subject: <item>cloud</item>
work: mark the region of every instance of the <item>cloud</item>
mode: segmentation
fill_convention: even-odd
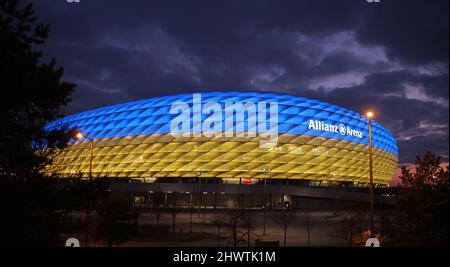
[[[79,84],[67,111],[73,113],[96,107],[138,99],[185,92],[220,90],[250,90],[288,93],[322,100],[360,112],[370,109],[376,110],[378,121],[390,129],[398,141],[401,163],[413,162],[415,155],[429,150],[448,157],[448,0],[424,1],[383,1],[377,5],[357,0],[281,1],[253,0],[243,1],[135,1],[128,3],[121,1],[83,1],[78,4],[69,4],[65,1],[39,0],[34,3],[38,18],[49,22],[53,28],[48,41],[42,48],[47,59],[54,57],[65,69],[65,79]]]
[[[446,99],[442,97],[436,97],[428,95],[426,93],[423,87],[408,85],[410,84],[404,84],[403,86],[406,99],[417,100],[424,102],[429,102],[448,107],[448,99]]]
[[[382,5],[377,8],[373,8],[367,12],[366,17],[356,31],[358,38],[363,44],[382,45],[386,48],[388,57],[392,60],[397,60],[411,64],[422,64],[436,62],[445,62],[448,64],[449,31],[448,24],[448,19],[449,1],[422,1],[418,0],[410,1],[396,1],[385,1]]]

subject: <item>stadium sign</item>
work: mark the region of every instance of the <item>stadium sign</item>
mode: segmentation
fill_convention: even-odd
[[[329,124],[322,121],[316,120],[309,120],[308,130],[312,129],[313,130],[323,131],[328,132],[338,133],[338,134],[351,136],[361,138],[363,137],[362,131],[357,130],[350,128],[350,127],[343,124],[335,125]]]

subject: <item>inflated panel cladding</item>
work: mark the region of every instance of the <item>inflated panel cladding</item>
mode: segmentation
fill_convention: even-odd
[[[93,177],[178,177],[267,178],[348,181],[367,183],[368,179],[368,134],[367,119],[362,115],[344,108],[319,101],[295,96],[270,93],[246,92],[209,92],[201,94],[201,104],[212,101],[218,102],[223,108],[225,102],[276,102],[278,106],[278,145],[272,149],[260,148],[259,137],[184,137],[174,138],[170,133],[170,122],[176,115],[169,113],[171,105],[177,101],[184,101],[192,108],[193,94],[183,94],[142,100],[110,106],[75,114],[49,124],[46,129],[53,129],[64,125],[70,128],[78,128],[94,140]],[[397,164],[398,151],[396,142],[390,133],[379,123],[373,121],[374,171],[374,182],[387,185],[394,174]],[[47,168],[47,172],[60,176],[68,177],[80,174],[87,178],[89,170],[90,141],[74,142]],[[343,124],[363,133],[362,138],[338,133],[311,129],[307,126],[312,119],[333,125]],[[247,123],[244,131],[250,131]],[[271,169],[266,174],[263,169]],[[231,130],[224,127],[223,132]]]
[[[232,138],[223,141],[203,138],[174,138],[170,135],[160,135],[156,134],[150,137],[144,136],[106,139],[96,140],[93,152],[93,177],[127,177],[131,178],[152,177],[197,177],[252,178],[308,179],[313,180],[367,182],[369,170],[367,146],[343,140],[332,140],[319,137],[303,136],[300,143],[297,135],[284,135],[282,139],[283,143],[272,149],[259,148],[257,137],[251,141],[237,141]],[[80,172],[84,177],[88,177],[89,167],[89,141],[75,142],[63,152],[53,163],[51,171],[55,172],[64,177],[70,177]],[[395,171],[397,163],[397,157],[383,150],[374,148],[374,182],[381,184],[389,183]],[[153,143],[143,143],[150,138]],[[266,174],[263,169],[271,169]],[[136,144],[135,139],[143,142]],[[165,142],[158,142],[161,138]]]
[[[362,115],[347,109],[316,100],[288,95],[268,93],[246,92],[209,92],[201,94],[201,103],[204,104],[211,101],[217,101],[223,108],[226,102],[240,102],[245,103],[249,102],[260,103],[276,102],[278,106],[278,130],[280,134],[296,134],[300,136],[320,136],[326,138],[331,138],[366,144],[368,143],[368,136],[367,119]],[[50,129],[63,124],[70,128],[77,127],[88,133],[90,138],[97,139],[132,136],[143,136],[155,134],[165,134],[170,132],[170,122],[176,115],[169,112],[172,104],[178,101],[182,101],[192,106],[193,94],[183,94],[179,95],[147,99],[105,107],[68,116],[60,120],[51,123],[46,127]],[[396,141],[384,127],[375,121],[373,127],[373,146],[398,156]],[[318,120],[335,125],[344,124],[363,133],[363,138],[336,133],[309,129],[307,124],[311,120]],[[206,118],[208,114],[203,114],[202,119]],[[244,130],[249,131],[247,123]],[[224,132],[228,131],[224,124]]]

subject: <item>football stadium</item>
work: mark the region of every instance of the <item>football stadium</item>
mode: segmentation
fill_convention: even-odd
[[[128,182],[121,185],[120,189],[148,192],[158,191],[187,193],[194,192],[210,193],[257,194],[267,190],[266,184],[273,185],[274,194],[312,196],[311,188],[335,188],[340,187],[363,188],[369,185],[369,119],[359,113],[321,101],[291,95],[257,92],[204,92],[195,94],[181,94],[147,99],[103,107],[68,116],[47,125],[48,130],[64,127],[78,129],[82,135],[79,139],[75,139],[55,159],[47,169],[47,174],[60,178],[75,178],[109,179]],[[398,156],[397,144],[390,132],[374,120],[372,126],[373,170],[373,181],[376,188],[388,186],[397,168]],[[277,184],[285,187],[276,189]],[[299,190],[304,193],[289,192]]]

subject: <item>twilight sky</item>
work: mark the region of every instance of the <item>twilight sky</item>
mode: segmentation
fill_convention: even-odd
[[[224,90],[268,91],[293,94],[329,102],[362,113],[370,107],[377,112],[377,120],[393,133],[399,145],[400,163],[412,163],[416,155],[429,150],[442,156],[444,161],[448,161],[449,141],[449,27],[449,0],[418,1],[404,0],[383,0],[379,3],[369,3],[365,0],[303,0],[285,1],[245,0],[231,1],[200,0],[160,1],[80,0],[80,3],[69,3],[65,0],[39,0],[34,3],[35,12],[40,21],[50,23],[52,31],[47,41],[42,47],[46,59],[53,57],[66,69],[64,79],[78,85],[67,111],[68,114],[106,105],[145,98],[185,92]]]

